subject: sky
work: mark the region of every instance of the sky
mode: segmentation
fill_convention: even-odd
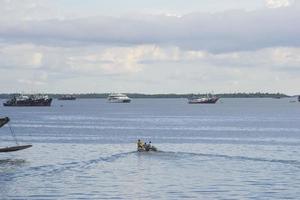
[[[292,95],[300,93],[300,0],[143,0],[12,0],[0,0],[0,93],[22,92],[29,93],[99,93],[110,92],[139,93],[205,93],[209,92],[220,93],[245,92],[279,92]]]

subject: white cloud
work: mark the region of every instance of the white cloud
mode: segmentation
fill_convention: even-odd
[[[13,21],[18,20],[22,21],[35,20],[41,20],[57,18],[61,18],[60,11],[56,5],[55,7],[54,1],[44,0],[10,0],[0,0],[0,21],[4,22],[5,21]]]
[[[269,8],[273,8],[286,7],[290,6],[293,2],[294,4],[294,0],[265,0],[266,6]]]
[[[0,63],[2,67],[9,68],[25,68],[29,69],[42,67],[41,66],[43,57],[43,53],[36,51],[38,50],[35,46],[31,44],[11,45],[6,45],[2,44],[1,46],[0,44]]]
[[[0,51],[0,66],[14,66],[12,70],[10,67],[0,69],[0,79],[3,85],[8,84],[18,92],[22,88],[57,88],[63,90],[75,84],[78,90],[85,91],[84,86],[92,91],[109,91],[122,88],[132,88],[126,92],[146,91],[150,88],[162,92],[175,92],[171,88],[178,88],[177,92],[218,91],[226,92],[231,91],[254,91],[268,91],[272,88],[279,88],[275,92],[286,90],[293,92],[299,89],[295,84],[300,73],[300,48],[270,48],[253,51],[216,53],[205,51],[186,50],[173,46],[141,45],[130,47],[121,47],[99,46],[74,48],[41,46],[37,45],[8,45]],[[26,59],[20,59],[21,54],[26,52]],[[200,87],[194,85],[205,86],[205,90]],[[158,85],[165,85],[161,89]],[[101,84],[96,84],[98,80]],[[292,83],[294,87],[290,87]]]
[[[154,65],[158,63],[204,63],[220,67],[241,68],[261,67],[273,69],[284,68],[300,68],[300,48],[289,48],[285,47],[269,48],[253,51],[215,53],[199,50],[191,50],[181,49],[175,46],[140,45],[129,47],[120,47],[100,46],[71,48],[61,47],[52,47],[28,44],[12,45],[0,45],[0,65],[6,68],[11,68],[40,71],[41,70],[65,73],[66,72],[98,74],[117,74],[138,73],[147,65]]]
[[[41,81],[36,81],[28,79],[19,79],[18,81],[19,83],[28,85],[30,87],[36,86],[43,85],[46,83]]]

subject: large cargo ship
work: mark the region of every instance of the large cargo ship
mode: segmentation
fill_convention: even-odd
[[[52,98],[50,98],[46,95],[28,95],[30,96],[24,95],[18,95],[20,96],[15,96],[11,99],[2,104],[5,106],[42,106],[51,106]]]

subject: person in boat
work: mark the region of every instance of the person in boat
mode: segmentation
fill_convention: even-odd
[[[145,150],[148,151],[152,148],[151,143],[151,142],[150,140],[148,144],[145,143]]]
[[[145,143],[145,149],[146,151],[150,151],[152,148],[151,142],[150,140],[148,144]]]
[[[144,147],[144,146],[143,142],[139,139],[138,138],[137,147],[139,149],[143,149]]]

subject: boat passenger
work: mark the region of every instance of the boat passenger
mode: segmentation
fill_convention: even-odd
[[[144,145],[145,150],[148,151],[151,149],[151,143],[147,144],[146,142]]]
[[[139,149],[142,148],[144,148],[143,143],[140,139],[138,139],[137,146]]]

